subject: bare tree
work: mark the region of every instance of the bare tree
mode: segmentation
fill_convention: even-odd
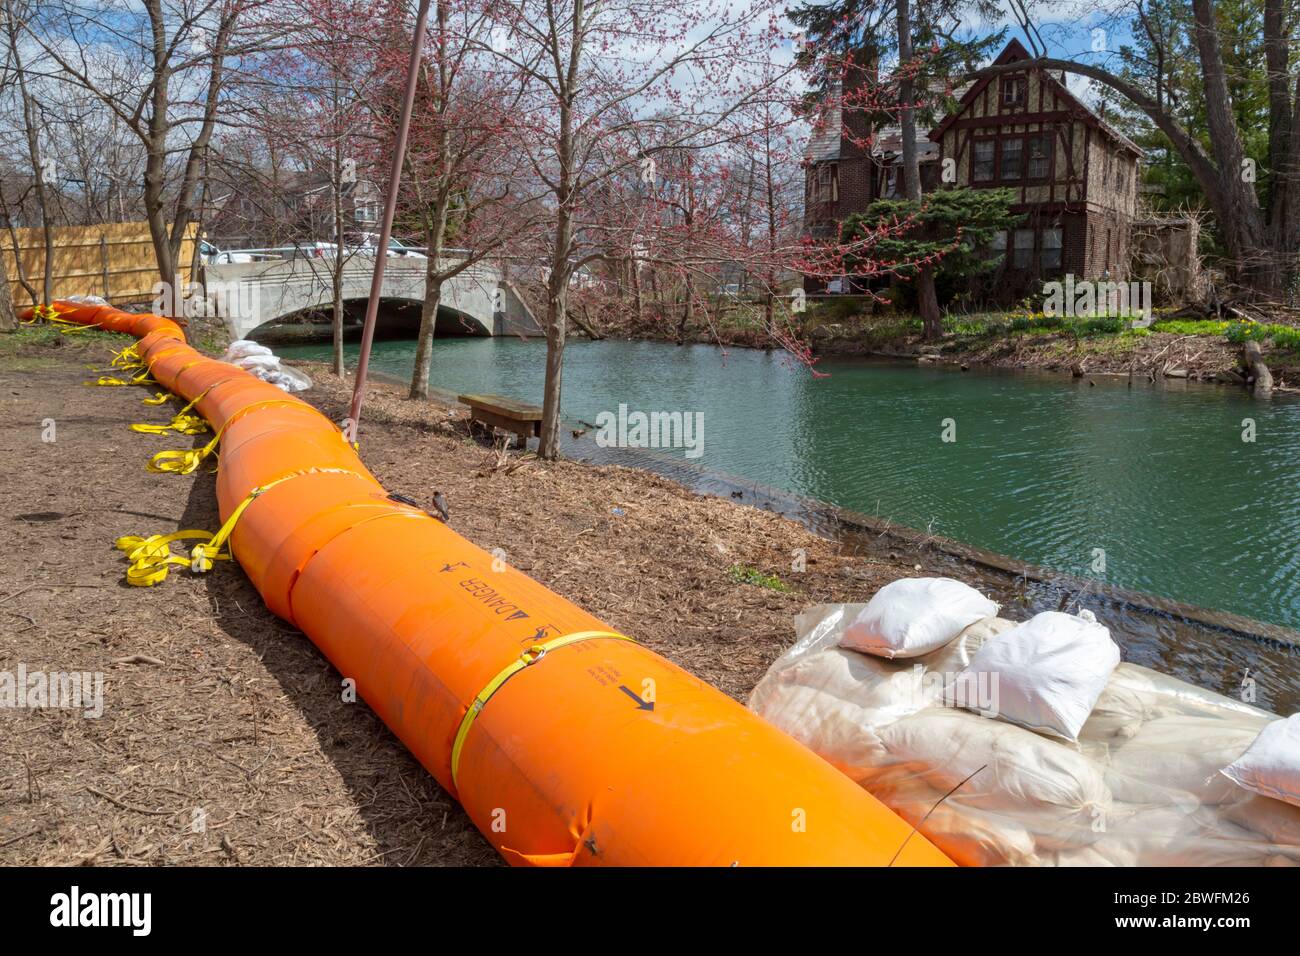
[[[267,20],[256,15],[266,5],[260,0],[142,0],[141,5],[124,8],[111,0],[53,0],[41,6],[23,26],[39,48],[52,76],[94,95],[138,141],[144,155],[142,199],[161,279],[168,288],[176,289],[181,247],[201,203],[201,174],[212,134],[232,105],[223,99],[230,62],[271,45]]]
[[[589,205],[604,184],[630,169],[652,167],[656,156],[666,150],[703,145],[755,97],[757,88],[748,72],[756,51],[765,51],[775,39],[770,29],[777,6],[758,3],[742,9],[721,0],[664,0],[651,6],[636,0],[495,0],[489,5],[504,35],[494,49],[499,58],[530,79],[529,127],[519,143],[536,175],[546,186],[551,217],[545,279],[547,351],[539,454],[544,458],[559,457],[563,366],[571,279],[589,262],[607,257],[609,247],[634,248],[630,236],[613,243],[608,239],[620,224],[590,217]],[[672,117],[674,132],[668,132],[663,117]],[[601,213],[618,207],[605,203]]]
[[[20,29],[18,17],[13,8],[12,0],[4,0],[2,12],[8,45],[8,61],[13,71],[29,159],[32,168],[33,188],[40,217],[44,249],[41,294],[41,304],[49,305],[52,300],[52,275],[54,254],[53,229],[46,177],[52,166],[41,154],[41,143],[45,127],[37,117],[37,105],[30,91],[19,40]],[[15,256],[21,254],[15,244]]]

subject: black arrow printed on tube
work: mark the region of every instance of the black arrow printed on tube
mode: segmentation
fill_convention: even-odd
[[[654,711],[655,707],[654,702],[648,702],[625,685],[620,685],[619,689],[623,692],[631,697],[638,705],[639,709],[646,711]]]

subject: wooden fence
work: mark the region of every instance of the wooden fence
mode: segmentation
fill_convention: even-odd
[[[80,295],[97,295],[117,304],[146,301],[154,298],[153,287],[159,280],[157,262],[147,224],[143,222],[127,222],[90,226],[55,227],[53,231],[52,298]],[[0,231],[0,252],[3,256],[15,306],[34,304],[19,278],[21,273],[39,297],[43,294],[44,236],[41,227]],[[182,244],[179,262],[181,283],[189,283],[197,226],[192,223]]]

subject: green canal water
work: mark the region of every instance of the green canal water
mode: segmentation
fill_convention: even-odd
[[[628,411],[703,413],[703,455],[687,460],[683,450],[651,452],[743,482],[753,482],[891,521],[1069,574],[1293,628],[1300,628],[1300,401],[1284,398],[1259,403],[1232,389],[1188,384],[1130,387],[1126,379],[1073,380],[1057,375],[953,370],[863,362],[821,362],[817,378],[779,353],[649,343],[575,342],[567,348],[563,412],[567,421],[595,423],[600,412]],[[437,389],[497,393],[540,405],[545,345],[531,340],[458,338],[438,341],[430,381]],[[409,377],[414,351],[413,341],[376,341],[371,368],[394,376]],[[594,430],[566,447],[567,455],[600,459]],[[277,346],[286,358],[328,358],[328,345]],[[1255,441],[1242,438],[1252,419]]]

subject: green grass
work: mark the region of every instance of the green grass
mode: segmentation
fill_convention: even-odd
[[[73,346],[78,348],[123,342],[123,336],[94,329],[66,333],[56,326],[47,324],[21,325],[14,331],[0,333],[0,355],[11,356],[27,350]]]
[[[1152,331],[1182,335],[1201,336],[1216,336],[1224,334],[1228,326],[1228,322],[1213,320],[1158,320],[1150,327]]]
[[[1300,329],[1285,325],[1247,321],[1235,321],[1227,324],[1224,334],[1226,339],[1233,344],[1239,344],[1249,341],[1258,341],[1271,340],[1275,348],[1291,351],[1300,349]]]
[[[775,575],[767,574],[755,568],[745,565],[735,564],[730,567],[728,573],[730,578],[734,581],[781,592],[789,591],[791,586],[782,581]]]
[[[971,316],[947,316],[944,321],[945,330],[959,335],[976,337],[1015,334],[1028,334],[1032,335],[1064,333],[1079,337],[1117,335],[1125,331],[1134,316],[1125,315],[1085,317],[1074,317],[1051,315],[1040,313],[1012,312],[1008,313],[993,313]]]
[[[1270,341],[1274,350],[1300,352],[1300,328],[1280,324],[1208,319],[1163,319],[1160,315],[1176,310],[1172,307],[1154,309],[1155,321],[1147,328],[1131,328],[1131,322],[1140,317],[1135,314],[1078,317],[1046,315],[1027,302],[1014,310],[944,315],[944,332],[965,339],[993,339],[999,337],[1065,335],[1077,341],[1086,339],[1100,343],[1111,339],[1120,350],[1133,348],[1139,341],[1155,333],[1225,339],[1228,343],[1239,344],[1248,340]],[[885,312],[867,313],[859,297],[812,300],[801,324],[806,335],[818,326],[843,325],[844,334],[864,346],[883,345],[920,333],[922,326],[919,318],[913,315]]]

